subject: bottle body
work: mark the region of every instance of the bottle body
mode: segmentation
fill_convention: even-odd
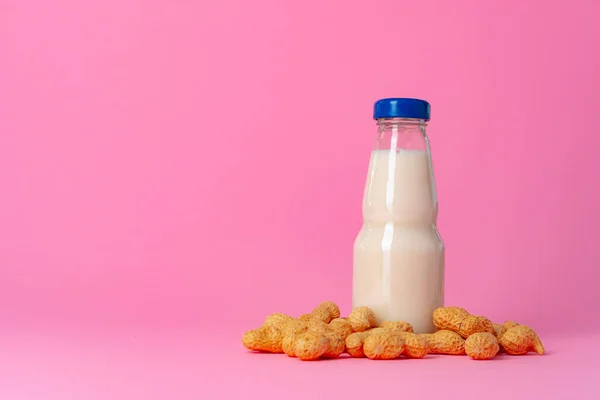
[[[438,207],[437,195],[429,145],[425,132],[425,122],[393,118],[378,121],[378,138],[370,160],[363,200],[363,225],[356,238],[354,245],[353,288],[353,307],[368,306],[375,312],[378,323],[388,320],[403,320],[411,323],[417,333],[430,333],[435,331],[432,320],[433,309],[444,305],[444,278],[445,248],[436,226]]]

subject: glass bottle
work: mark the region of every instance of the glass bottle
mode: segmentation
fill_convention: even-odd
[[[431,318],[433,310],[444,305],[444,245],[437,229],[438,202],[429,142],[425,131],[430,117],[430,104],[424,100],[400,98],[378,100],[375,104],[374,117],[377,127],[377,139],[371,155],[363,200],[363,225],[356,238],[354,245],[353,286],[353,307],[367,306],[373,310],[379,323],[386,321],[406,321],[412,324],[416,333],[431,333],[436,331]]]

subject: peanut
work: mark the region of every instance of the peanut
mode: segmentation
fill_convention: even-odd
[[[365,357],[365,355],[363,347],[365,339],[369,336],[369,331],[365,332],[355,332],[351,334],[346,338],[345,343],[346,347],[346,351],[350,356],[354,358],[358,358]]]
[[[527,326],[521,325],[517,325],[507,330],[505,334],[500,339],[500,344],[507,353],[513,355],[521,355],[532,351],[540,355],[543,355],[545,351],[542,343],[539,337],[534,330]]]
[[[297,336],[297,334],[291,334],[284,336],[282,343],[282,349],[284,353],[290,357],[295,357],[294,349]]]
[[[402,353],[405,357],[412,358],[420,359],[425,357],[428,353],[428,349],[427,340],[420,336],[410,332],[398,332],[392,331],[399,336],[402,341],[404,345],[404,349]]]
[[[466,338],[472,334],[482,332],[494,333],[493,325],[491,321],[484,317],[470,315],[465,309],[457,307],[443,307],[435,310],[433,314],[434,323],[438,329],[445,330],[450,330],[458,333],[464,338]]]
[[[352,328],[346,319],[336,318],[329,323],[329,328],[331,331],[336,333],[340,335],[344,340],[353,332]]]
[[[324,337],[328,340],[327,349],[323,354],[322,357],[327,358],[336,358],[340,356],[345,350],[345,340],[341,336],[334,332],[324,333]]]
[[[309,361],[316,360],[324,354],[328,349],[328,340],[321,334],[310,332],[309,332],[298,335],[294,341],[293,354],[298,358],[302,360]]]
[[[244,334],[242,340],[243,345],[249,350],[274,353],[282,353],[283,351],[282,347],[283,335],[282,330],[272,326],[264,326],[258,329],[249,331]]]
[[[319,307],[328,309],[330,313],[331,317],[331,320],[338,318],[340,318],[341,313],[340,312],[339,306],[333,302],[329,301],[325,301],[320,304]]]
[[[268,326],[272,326],[276,327],[281,328],[286,324],[289,322],[294,320],[295,319],[285,314],[279,313],[275,313],[270,315],[264,320],[263,327]]]
[[[245,332],[242,338],[242,342],[244,346],[249,350],[260,351],[261,346],[263,337],[264,336],[262,330],[256,329]]]
[[[353,330],[357,332],[362,332],[366,330],[375,326],[376,324],[375,316],[372,310],[367,307],[363,306],[359,306],[352,310],[352,311],[349,315],[348,320]]]
[[[414,330],[411,324],[407,322],[403,321],[385,321],[379,326],[382,328],[390,329],[395,331],[402,332],[407,332],[414,333]]]
[[[366,356],[371,359],[384,360],[395,359],[404,351],[404,345],[399,335],[390,331],[386,331],[388,332],[376,333],[368,335],[364,341],[363,349]]]
[[[493,333],[494,331],[493,323],[488,319],[484,317],[468,315],[464,319],[458,332],[463,338],[467,338],[471,335],[475,333],[487,332],[488,333]]]
[[[339,308],[336,304],[332,302],[327,301],[322,303],[314,309],[311,313],[311,319],[321,320],[325,323],[329,323],[333,319],[340,317],[340,312]]]
[[[499,340],[501,336],[505,333],[507,329],[502,325],[498,324],[493,324],[494,330],[494,334],[497,339],[498,340]]]
[[[468,356],[476,360],[488,360],[494,358],[499,351],[499,345],[497,339],[493,334],[486,332],[479,333],[474,333],[467,338],[465,342],[465,351]]]
[[[321,320],[317,319],[311,319],[308,323],[308,330],[314,332],[319,333],[323,333],[330,332],[330,328],[329,325]]]
[[[520,325],[516,322],[512,321],[507,321],[505,322],[504,322],[503,326],[506,330],[510,329],[515,326]]]
[[[365,331],[363,332],[370,334],[382,333],[387,332],[391,332],[392,330],[380,327],[374,327],[376,328],[372,328]]]
[[[308,332],[298,335],[292,335],[286,336],[283,340],[283,347],[286,354],[291,357],[297,357],[302,360],[308,361],[315,360],[319,358],[336,358],[344,352],[345,346],[344,340],[338,335],[332,332],[322,334],[315,332]]]
[[[348,323],[347,318],[343,317],[339,317],[330,321],[330,325],[338,323]]]
[[[400,352],[407,357],[412,358],[423,358],[427,353],[427,342],[424,338],[409,332],[399,332],[388,328],[378,327],[362,332],[357,332],[353,333],[346,338],[346,350],[350,356],[356,358],[365,357],[366,351],[364,345],[368,337],[375,336],[380,337],[382,336],[387,337],[390,335],[396,335],[404,343],[404,350]]]
[[[465,309],[458,307],[442,307],[434,310],[433,315],[433,321],[436,327],[441,330],[449,330],[454,332],[458,332],[462,323],[464,319],[469,313]]]
[[[458,333],[448,330],[441,330],[433,334],[424,334],[418,335],[425,339],[427,343],[428,352],[434,354],[443,354],[458,355],[465,354],[465,341]]]
[[[329,323],[331,319],[330,311],[324,308],[318,308],[311,312],[311,320],[315,320],[320,321],[324,323]]]
[[[297,334],[306,332],[309,328],[309,324],[307,322],[297,319],[299,320],[293,319],[295,320],[288,321],[284,326],[282,330],[283,335],[285,336]]]
[[[288,315],[280,313],[269,314],[259,329],[252,330],[245,333],[242,338],[242,342],[245,347],[250,350],[256,351],[276,353],[283,353],[282,344],[284,335],[283,331],[288,325],[293,324],[296,320]]]
[[[501,336],[505,333],[507,329],[502,325],[498,324],[493,324],[494,328],[494,334],[495,336],[499,343]],[[499,353],[504,353],[504,350],[502,346],[499,346]]]
[[[311,314],[303,314],[297,319],[307,322],[312,318]]]

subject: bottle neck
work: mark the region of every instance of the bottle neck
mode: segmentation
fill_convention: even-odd
[[[389,150],[391,149],[398,150],[402,149],[407,150],[420,150],[425,151],[429,150],[429,146],[426,131],[427,123],[425,120],[417,119],[391,118],[377,119],[378,131],[376,145],[376,150]]]

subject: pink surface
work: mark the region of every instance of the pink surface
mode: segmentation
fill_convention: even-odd
[[[242,349],[237,336],[214,334],[207,340],[199,340],[196,332],[171,332],[166,336],[132,331],[102,335],[81,333],[3,335],[0,347],[3,359],[0,365],[0,398],[13,400],[46,399],[176,399],[180,400],[215,399],[351,399],[405,397],[419,399],[440,398],[469,400],[482,399],[599,399],[600,349],[592,344],[600,342],[600,334],[577,335],[569,337],[547,337],[545,345],[551,349],[546,355],[507,356],[502,355],[491,361],[473,361],[466,357],[430,355],[422,360],[403,359],[388,361],[343,358],[329,361],[305,362],[282,355],[247,353]]]
[[[236,398],[235,391],[245,389],[265,400],[293,387],[296,393],[368,393],[368,383],[355,389],[344,382],[371,382],[379,390],[421,390],[438,396],[449,387],[473,393],[528,395],[537,387],[546,398],[564,398],[571,388],[598,389],[590,374],[598,371],[598,344],[600,293],[597,225],[600,221],[597,150],[599,145],[599,1],[340,1],[225,0],[221,1],[4,1],[0,2],[0,315],[0,399],[113,398],[138,393],[177,398]],[[513,319],[532,325],[548,342],[548,357],[527,357],[482,364],[447,358],[380,364],[349,360],[306,364],[283,358],[248,354],[238,345],[241,332],[256,325],[270,312],[302,313],[324,299],[338,300],[345,313],[350,308],[351,245],[361,223],[360,202],[375,128],[371,116],[372,101],[386,96],[419,96],[432,102],[431,138],[440,200],[439,227],[447,247],[447,301],[498,320]],[[467,388],[459,383],[471,376],[478,378]],[[540,384],[539,377],[552,378],[547,387]]]

